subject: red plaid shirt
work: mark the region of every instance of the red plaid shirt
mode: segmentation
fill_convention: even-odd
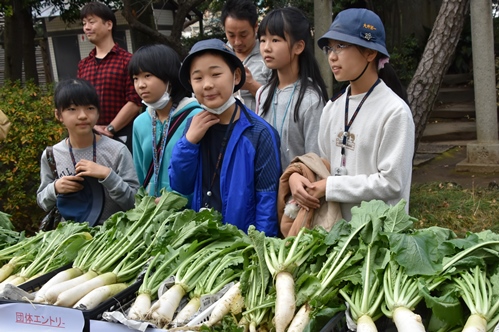
[[[117,44],[116,43],[109,53],[99,62],[95,59],[96,51],[95,47],[89,54],[89,56],[81,60],[78,65],[78,77],[87,80],[95,87],[100,98],[100,116],[97,124],[102,125],[106,125],[110,123],[129,100],[139,105],[141,104],[141,98],[136,92],[133,84],[128,74],[128,64],[132,55]]]

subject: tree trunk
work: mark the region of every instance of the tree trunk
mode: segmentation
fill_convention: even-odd
[[[9,2],[13,9],[12,15],[5,17],[5,29],[4,33],[5,55],[5,69],[4,76],[5,80],[9,80],[13,81],[18,80],[22,80],[22,36],[21,29],[19,29],[18,22],[21,22],[20,10],[22,5],[21,1],[11,0]]]
[[[31,79],[35,84],[39,83],[37,67],[36,59],[35,46],[35,39],[36,35],[35,31],[33,27],[33,19],[31,9],[29,6],[21,9],[21,13],[22,23],[22,47],[24,67],[24,73],[26,81]]]
[[[450,65],[464,25],[466,15],[469,10],[470,0],[444,0],[434,24],[433,28],[414,76],[407,89],[409,103],[413,114],[415,125],[415,151],[416,151],[421,138],[434,105],[440,86],[447,71]]]

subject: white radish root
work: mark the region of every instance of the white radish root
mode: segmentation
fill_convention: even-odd
[[[48,288],[45,292],[45,301],[50,304],[54,304],[57,300],[57,297],[63,292],[74,287],[94,278],[97,276],[97,273],[93,271],[89,271],[75,278],[69,279],[60,283],[54,285]],[[62,273],[66,271],[60,272]]]
[[[182,326],[188,323],[194,315],[199,309],[201,304],[200,298],[198,297],[194,297],[190,299],[190,300],[178,313],[172,322],[173,326]]]
[[[249,330],[249,322],[247,320],[246,316],[243,316],[238,323],[238,327],[243,327],[243,332],[248,332]]]
[[[377,332],[378,330],[371,317],[366,315],[363,315],[357,319],[357,332]],[[398,331],[402,331],[404,330],[400,330]]]
[[[25,277],[21,276],[17,276],[17,277],[9,281],[8,283],[15,286],[18,286],[27,281],[27,279]]]
[[[222,318],[230,312],[231,312],[235,315],[239,314],[242,310],[244,306],[244,300],[242,294],[241,295],[240,283],[238,282],[231,287],[217,302],[217,304],[214,308],[206,325],[210,327],[222,320]]]
[[[393,312],[393,320],[396,326],[398,331],[424,332],[425,332],[425,328],[422,322],[420,315],[416,314],[409,309],[404,307],[397,307]]]
[[[5,286],[8,284],[12,284],[11,282],[17,278],[19,276],[15,275],[11,275],[2,282],[0,284],[0,295],[4,290]]]
[[[48,303],[45,298],[45,294],[48,289],[54,285],[59,284],[63,282],[77,277],[83,274],[81,270],[77,268],[69,268],[69,269],[62,271],[58,273],[45,283],[36,293],[35,297],[34,302],[41,303]]]
[[[94,289],[80,299],[73,307],[74,308],[82,310],[89,310],[93,309],[106,300],[114,296],[127,288],[127,283],[117,283],[113,284],[99,287]]]
[[[471,315],[470,315],[466,322],[466,323],[462,331],[465,332],[486,332],[487,330],[487,321],[481,316],[477,314],[473,314]]]
[[[179,305],[181,300],[185,294],[185,291],[181,285],[175,284],[162,295],[151,307],[151,309],[147,316],[157,325],[162,327],[168,324],[172,321],[175,311]]]
[[[311,309],[307,302],[298,310],[298,311],[291,322],[291,323],[287,331],[290,332],[299,332],[303,331],[308,324],[310,320],[310,313]]]
[[[275,324],[276,332],[284,332],[292,320],[294,316],[296,310],[295,297],[294,280],[292,275],[288,272],[283,271],[276,274],[276,291],[275,314]]]
[[[146,293],[140,293],[136,298],[129,311],[128,315],[128,319],[133,320],[146,320],[146,316],[149,311],[151,307],[151,298],[150,294]]]
[[[91,279],[81,284],[71,288],[59,294],[57,300],[54,304],[59,306],[68,307],[72,307],[77,302],[84,296],[93,290],[99,287],[116,283],[116,276],[113,272],[108,272]]]
[[[5,263],[0,269],[0,282],[2,282],[8,278],[13,272],[15,268],[15,265],[11,263]]]

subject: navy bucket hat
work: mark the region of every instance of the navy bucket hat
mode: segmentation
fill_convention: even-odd
[[[77,192],[66,194],[59,194],[57,197],[57,207],[62,217],[67,221],[88,222],[90,226],[94,226],[100,219],[102,212],[104,200],[104,190],[102,184],[100,184],[96,178],[90,177],[84,177],[84,181],[82,183],[83,189]]]
[[[385,42],[385,30],[382,22],[378,15],[368,9],[353,8],[339,12],[326,33],[317,41],[318,45],[321,49],[329,43],[329,39],[331,39],[356,45],[375,50],[388,57],[389,57]]]
[[[193,58],[200,53],[208,51],[218,53],[224,57],[228,62],[232,64],[234,68],[239,68],[241,71],[241,80],[234,88],[234,92],[238,91],[245,83],[245,70],[244,66],[240,60],[235,54],[233,50],[225,43],[218,39],[209,39],[200,41],[193,45],[189,53],[184,60],[179,71],[179,79],[182,85],[188,90],[192,92],[192,87],[190,83],[190,69]]]

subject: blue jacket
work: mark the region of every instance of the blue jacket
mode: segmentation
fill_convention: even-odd
[[[239,119],[234,125],[233,131],[228,142],[221,168],[220,177],[220,188],[222,199],[222,212],[223,222],[231,223],[246,232],[250,225],[254,225],[258,231],[263,231],[268,236],[276,236],[278,232],[277,207],[277,195],[279,180],[281,174],[280,155],[280,144],[277,131],[264,120],[237,101],[241,110]],[[191,208],[197,212],[202,206],[202,155],[200,151],[200,144],[192,144],[183,136],[174,147],[169,172],[171,189],[186,195],[193,193]],[[190,124],[190,120],[186,127],[186,132]]]

